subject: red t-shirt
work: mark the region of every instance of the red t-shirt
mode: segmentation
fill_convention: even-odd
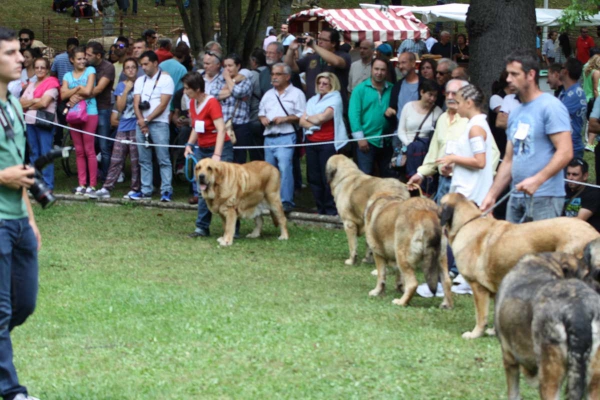
[[[315,132],[311,135],[306,136],[308,141],[313,142],[325,142],[334,140],[334,120],[332,119],[322,124],[320,130]]]
[[[580,35],[576,42],[576,58],[584,64],[588,62],[590,57],[589,52],[591,48],[595,46],[594,40],[589,35],[585,40]]]
[[[158,58],[159,63],[160,63],[166,60],[173,58],[173,54],[168,50],[158,48],[155,52]]]
[[[214,119],[223,118],[222,109],[218,100],[211,96],[200,106],[202,107],[198,113],[196,106],[196,99],[191,99],[190,104],[189,113],[193,130],[196,126],[196,121],[204,121],[204,133],[197,132],[198,142],[198,146],[204,148],[213,147],[216,145],[217,133],[214,123]],[[225,142],[230,140],[227,134],[225,136]]]

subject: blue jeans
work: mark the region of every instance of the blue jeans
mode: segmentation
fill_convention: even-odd
[[[136,141],[142,144],[138,144],[139,161],[141,173],[141,192],[146,195],[151,195],[153,191],[153,177],[152,154],[153,148],[156,153],[160,170],[161,182],[160,193],[172,192],[172,166],[168,147],[160,147],[151,146],[147,148],[144,145],[145,138],[139,127],[136,127]],[[169,125],[163,122],[151,122],[147,124],[150,132],[149,135],[151,143],[159,145],[168,145],[170,136]]]
[[[53,132],[54,128],[48,129],[41,128],[31,124],[27,124],[27,140],[29,144],[31,152],[30,155],[30,160],[32,164],[41,156],[46,154],[52,150],[54,137]],[[44,180],[50,189],[53,190],[54,186],[54,163],[51,163],[42,170]]]
[[[323,144],[321,145],[312,145],[306,146],[306,163],[308,180],[317,208],[319,214],[326,215],[337,215],[337,210],[326,176],[326,164],[330,157],[337,153],[334,144]]]
[[[110,124],[110,119],[112,110],[98,110],[98,124],[96,133],[102,137],[98,139],[101,155],[101,159],[99,167],[99,175],[101,180],[105,180],[109,169],[114,141],[105,139],[103,138],[114,138],[116,131],[113,130]]]
[[[533,221],[537,221],[547,219],[560,217],[564,206],[565,197],[553,197],[547,196],[533,197],[533,203],[531,203],[531,197],[519,197],[511,195],[508,201],[506,220],[512,223],[520,223],[527,213],[528,209],[532,206],[531,214]]]
[[[13,361],[13,352],[10,331],[15,327],[24,323],[28,316],[32,314],[35,308],[38,289],[38,264],[37,241],[27,217],[13,220],[0,220],[0,395],[4,397],[12,397],[19,393],[27,393],[27,389],[19,384],[16,370]]]
[[[212,215],[201,195],[198,198],[198,214],[196,222],[196,231],[203,230],[209,232],[209,228],[211,223]],[[221,156],[221,161],[228,162],[233,162],[234,157],[233,146],[230,141],[224,143]],[[199,161],[205,158],[210,158],[214,153],[215,147],[209,147],[205,148],[195,147],[194,152],[195,158]],[[239,219],[238,221],[238,227],[239,225]]]
[[[436,194],[433,200],[439,205],[442,197],[447,194],[449,193],[452,178],[450,177],[446,177],[442,175],[439,176],[438,185],[438,189]]]
[[[276,148],[265,148],[265,161],[279,169],[281,176],[281,188],[280,190],[282,203],[294,206],[294,181],[292,161],[294,153],[294,147],[280,147]],[[275,137],[269,135],[265,136],[265,146],[283,146],[297,143],[295,131]]]
[[[375,166],[377,166],[379,172],[378,176],[385,178],[392,177],[397,177],[397,174],[390,168],[390,164],[393,154],[393,150],[391,146],[377,147],[369,143],[369,151],[365,154],[356,146],[356,154],[357,164],[359,168],[364,174],[374,175]]]

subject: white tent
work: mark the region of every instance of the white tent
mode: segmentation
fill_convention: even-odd
[[[396,8],[407,9],[414,14],[420,15],[421,19],[424,23],[443,22],[465,22],[469,4],[456,3],[435,6],[415,7],[384,6],[373,4],[359,4],[363,8],[386,8],[390,12],[394,12]],[[538,8],[536,11],[537,26],[559,26],[558,20],[563,11],[559,9],[550,9]],[[600,13],[593,16],[587,21],[583,20],[578,22],[576,26],[593,26],[600,25]]]

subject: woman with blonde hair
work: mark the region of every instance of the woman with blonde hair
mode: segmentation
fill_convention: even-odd
[[[595,100],[599,94],[600,72],[600,54],[596,54],[591,58],[585,66],[583,73],[583,89],[586,95],[587,107],[587,118],[589,121],[590,114],[593,108]],[[590,151],[594,151],[596,134],[588,132],[588,138],[585,150]]]
[[[343,118],[343,104],[340,92],[341,86],[339,80],[333,73],[325,72],[318,75],[315,81],[317,94],[309,99],[306,106],[306,110],[299,122],[304,131],[306,141],[311,144],[306,147],[308,180],[317,206],[318,213],[325,215],[337,215],[337,210],[326,177],[325,169],[328,159],[348,143],[348,137]]]

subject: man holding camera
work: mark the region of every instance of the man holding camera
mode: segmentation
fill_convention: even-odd
[[[158,67],[158,58],[153,51],[145,51],[140,58],[140,64],[144,71],[145,75],[136,79],[134,87],[134,110],[138,121],[137,124],[136,139],[138,143],[139,161],[141,169],[141,181],[142,187],[141,192],[129,196],[133,200],[150,200],[153,192],[153,172],[151,143],[155,144],[154,148],[160,169],[161,183],[161,202],[170,202],[172,198],[172,168],[168,148],[170,135],[169,124],[169,111],[168,106],[174,93],[174,83],[171,77]]]
[[[27,389],[19,384],[13,360],[13,352],[10,333],[13,328],[22,324],[35,309],[38,286],[38,264],[37,253],[41,245],[41,237],[36,224],[26,189],[34,183],[34,168],[24,166],[25,140],[25,127],[22,115],[22,109],[17,99],[8,94],[7,87],[9,82],[20,78],[22,67],[23,57],[19,51],[20,46],[14,31],[0,27],[0,395],[6,400],[36,400],[27,394]]]

